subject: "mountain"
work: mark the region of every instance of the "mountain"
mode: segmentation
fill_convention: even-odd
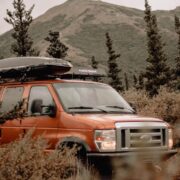
[[[41,52],[41,55],[46,55],[46,50],[48,43],[44,39],[48,34],[48,30],[58,31],[60,32],[62,40],[70,49],[68,58],[75,65],[87,66],[90,62],[91,56],[94,55],[99,62],[101,67],[106,67],[107,56],[105,42],[105,33],[109,32],[113,40],[114,49],[121,54],[121,58],[118,61],[120,66],[123,70],[123,72],[134,73],[141,71],[146,66],[145,60],[147,56],[146,43],[147,45],[146,38],[144,18],[144,12],[140,10],[111,4],[99,1],[87,0],[69,0],[63,4],[50,9],[44,14],[35,19],[30,29],[30,33],[34,41],[34,46],[38,48]],[[168,62],[172,67],[174,64],[174,59],[177,53],[177,37],[174,28],[174,16],[176,13],[180,18],[180,7],[178,7],[174,10],[168,11],[154,11],[153,13],[157,15],[159,28],[164,42],[167,44],[165,49],[168,56]],[[12,42],[11,31],[10,31],[0,36],[0,55],[6,57],[13,56],[10,52],[10,46]]]

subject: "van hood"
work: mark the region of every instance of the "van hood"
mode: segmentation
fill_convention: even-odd
[[[133,122],[164,122],[163,120],[156,118],[142,116],[131,114],[133,115],[126,114],[122,115],[116,114],[77,114],[76,113],[75,118],[78,121],[84,122],[89,125],[94,127],[95,126],[100,129],[107,128],[115,128],[115,123]]]

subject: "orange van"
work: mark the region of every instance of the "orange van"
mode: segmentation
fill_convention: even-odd
[[[69,145],[78,144],[81,148],[81,153],[89,157],[121,157],[133,155],[138,153],[142,153],[142,149],[144,154],[151,152],[158,152],[165,156],[171,156],[177,152],[173,149],[173,145],[172,130],[167,123],[160,119],[149,117],[145,117],[137,115],[134,109],[122,98],[120,94],[107,84],[92,82],[73,80],[63,80],[45,76],[47,77],[40,80],[38,78],[34,80],[25,79],[19,83],[17,79],[11,82],[2,81],[0,85],[0,99],[1,103],[0,112],[3,113],[12,110],[20,101],[25,100],[25,104],[26,116],[21,119],[14,119],[1,122],[0,129],[0,143],[2,144],[11,142],[20,137],[20,134],[25,134],[29,129],[34,128],[34,136],[44,135],[42,136],[50,143],[49,150],[54,150],[55,148],[64,144]],[[17,73],[15,68],[8,73],[8,77],[6,79],[10,76],[9,73],[14,73],[14,77]],[[39,69],[35,71],[36,76],[42,76],[42,74],[38,75],[38,71],[42,73]],[[1,75],[5,77],[5,70]],[[38,59],[28,58],[32,61]]]

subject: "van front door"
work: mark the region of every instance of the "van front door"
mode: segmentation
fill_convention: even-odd
[[[33,133],[33,136],[37,136],[42,135],[48,141],[50,141],[50,143],[53,147],[51,148],[54,148],[57,139],[57,132],[59,125],[59,117],[58,110],[56,113],[56,106],[54,101],[50,90],[52,87],[48,85],[37,85],[39,86],[34,85],[29,88],[28,106],[27,110],[28,116],[29,117],[23,118],[21,125],[22,131],[26,134],[28,130],[32,129]],[[53,107],[53,112],[49,110],[52,110]]]

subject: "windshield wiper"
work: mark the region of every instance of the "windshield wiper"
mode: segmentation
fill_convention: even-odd
[[[115,106],[106,106],[106,107],[118,109],[123,109],[121,110],[125,109],[131,111],[133,113],[135,113],[135,111],[131,110],[131,109],[120,106],[113,105]]]
[[[118,106],[106,106],[106,107],[119,109],[126,109],[124,107]]]
[[[94,107],[84,106],[77,106],[73,107],[69,107],[68,109],[96,109],[102,112],[108,113],[106,112],[109,112],[105,110],[98,107]]]
[[[68,109],[93,109],[93,107],[83,106],[76,106],[72,107],[68,107]]]

